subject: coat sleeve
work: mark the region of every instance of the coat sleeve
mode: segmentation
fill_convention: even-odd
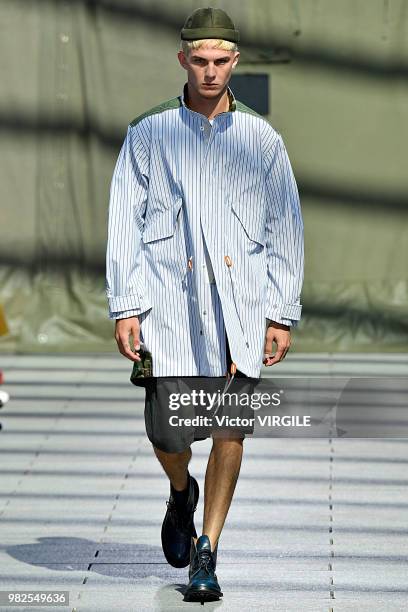
[[[106,293],[108,300],[110,319],[118,319],[141,314],[150,309],[151,305],[146,295],[141,273],[141,239],[148,192],[149,170],[148,148],[145,142],[145,135],[140,123],[135,126],[129,126],[116,163],[111,183],[108,216],[108,233],[106,253]]]
[[[297,186],[287,152],[280,134],[275,132],[276,137],[264,156],[265,168],[266,196],[267,200],[266,206],[267,303],[265,313],[266,318],[276,322],[291,326],[296,327],[301,317],[301,311],[300,296],[303,282],[304,270],[304,248],[303,223]]]

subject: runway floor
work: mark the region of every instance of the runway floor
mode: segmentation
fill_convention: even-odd
[[[108,612],[196,610],[200,604],[182,602],[188,569],[177,570],[167,565],[161,550],[160,529],[170,488],[145,435],[143,414],[144,392],[129,384],[130,362],[120,355],[0,355],[0,364],[11,399],[0,411],[1,476],[0,481],[0,590],[69,591],[69,607],[9,607],[14,610],[56,610]],[[332,438],[257,438],[245,440],[243,464],[234,499],[219,545],[217,573],[224,595],[222,601],[205,605],[205,611],[223,607],[227,612],[253,610],[362,612],[407,610],[408,595],[407,568],[408,556],[408,438]],[[408,360],[406,355],[312,355],[293,355],[275,367],[274,375],[371,376],[408,376]],[[201,490],[211,441],[195,442],[190,470],[198,479]],[[202,525],[202,493],[196,515],[196,528]]]

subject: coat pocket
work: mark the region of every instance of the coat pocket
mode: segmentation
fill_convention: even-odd
[[[171,237],[174,235],[177,226],[177,222],[183,201],[181,197],[177,196],[174,199],[171,205],[167,208],[152,207],[151,211],[146,215],[142,237],[143,244]]]
[[[266,243],[265,234],[265,213],[263,205],[258,202],[254,202],[250,199],[244,200],[235,199],[231,201],[231,208],[238,219],[249,239],[265,248]]]

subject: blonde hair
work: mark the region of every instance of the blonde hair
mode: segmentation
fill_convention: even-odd
[[[200,39],[191,41],[183,40],[181,42],[181,49],[187,57],[192,50],[196,50],[204,46],[209,46],[212,48],[216,48],[221,49],[227,51],[238,51],[238,47],[236,43],[231,41],[220,39]]]

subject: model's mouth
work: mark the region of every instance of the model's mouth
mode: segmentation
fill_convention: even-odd
[[[203,86],[208,87],[215,87],[218,85],[214,84],[208,84],[204,83]]]

